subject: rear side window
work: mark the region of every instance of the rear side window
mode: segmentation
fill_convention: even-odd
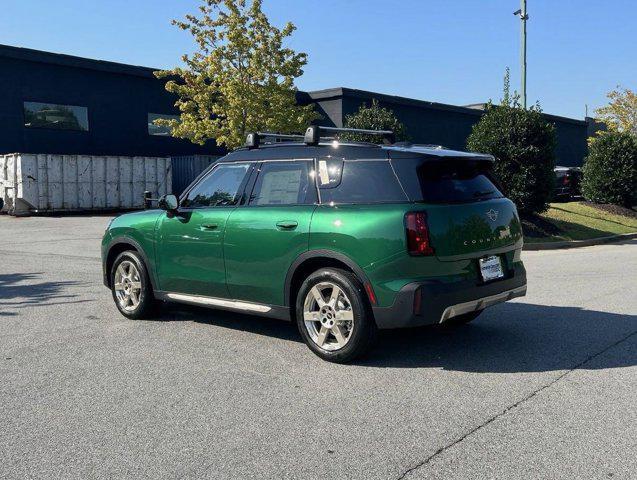
[[[490,162],[465,160],[456,160],[428,161],[421,159],[398,159],[392,161],[392,165],[402,185],[411,201],[430,203],[463,203],[503,197],[490,171]]]
[[[313,161],[286,161],[284,162],[266,162],[262,165],[250,199],[249,205],[295,205],[316,203],[316,188],[314,182]]]
[[[236,204],[237,200],[237,194],[245,178],[250,165],[251,164],[220,164],[190,190],[185,198],[180,202],[182,207],[191,208],[197,208],[232,205]]]
[[[321,180],[320,161],[319,162],[319,181],[322,203],[371,203],[394,202],[404,202],[408,200],[388,160],[345,160],[342,164],[342,172],[338,172],[339,176],[330,174],[327,185]],[[331,167],[337,168],[340,164],[335,164]]]

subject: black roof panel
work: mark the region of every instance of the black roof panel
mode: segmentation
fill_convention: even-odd
[[[284,142],[286,143],[266,144],[262,145],[258,148],[252,149],[242,148],[234,151],[219,160],[219,162],[231,162],[247,160],[265,160],[314,158],[320,156],[331,156],[352,159],[361,159],[388,158],[392,154],[396,154],[393,158],[418,155],[442,160],[447,159],[468,159],[494,161],[493,155],[452,150],[434,146],[416,145],[380,145],[361,143],[324,142],[316,146],[307,145],[301,142]]]

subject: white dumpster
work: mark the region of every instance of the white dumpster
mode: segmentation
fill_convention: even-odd
[[[3,211],[13,215],[27,215],[31,213],[112,210],[122,210],[143,208],[143,192],[147,190],[155,197],[172,192],[171,159],[162,157],[140,157],[26,154],[17,153],[0,156],[0,197],[4,202]]]

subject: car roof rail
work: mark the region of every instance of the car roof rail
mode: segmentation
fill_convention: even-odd
[[[350,128],[330,127],[313,125],[308,127],[304,136],[304,142],[309,145],[316,145],[320,142],[322,138],[325,139],[323,132],[332,133],[351,133],[369,135],[377,135],[382,137],[383,143],[390,144],[395,143],[395,136],[393,131],[389,130],[377,130]]]
[[[268,138],[287,140],[297,140],[302,141],[308,145],[318,145],[321,140],[337,140],[339,133],[350,133],[366,135],[376,135],[380,136],[385,144],[395,144],[395,138],[394,132],[390,130],[377,130],[349,128],[330,127],[313,125],[308,127],[304,135],[292,134],[285,134],[269,132],[253,132],[247,134],[245,145],[249,149],[257,149],[261,143],[261,139]]]

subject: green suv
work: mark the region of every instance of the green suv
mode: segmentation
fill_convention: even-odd
[[[378,329],[470,322],[489,306],[526,294],[526,273],[520,257],[523,239],[515,205],[502,194],[491,173],[493,156],[420,145],[341,142],[320,135],[334,134],[330,128],[311,126],[301,140],[260,145],[261,134],[248,135],[248,146],[226,155],[201,174],[179,198],[169,194],[159,199],[159,208],[116,216],[107,229],[102,242],[104,283],[111,289],[117,309],[132,320],[149,316],[156,301],[174,301],[295,321],[308,348],[327,361],[346,362],[368,350]]]

